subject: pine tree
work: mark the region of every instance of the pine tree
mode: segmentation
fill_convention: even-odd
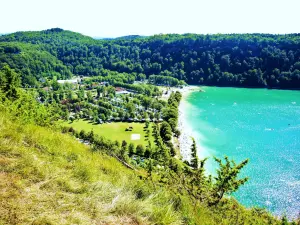
[[[197,148],[196,143],[194,139],[195,138],[192,138],[193,144],[192,142],[191,151],[191,167],[195,169],[198,169],[199,165],[199,160],[197,154]]]
[[[238,165],[233,161],[229,161],[228,157],[226,155],[224,164],[222,160],[215,157],[215,161],[219,164],[219,168],[217,171],[217,177],[213,178],[215,179],[215,183],[213,184],[213,188],[212,199],[210,203],[210,205],[214,205],[218,204],[225,194],[230,194],[236,191],[242,185],[248,180],[248,177],[243,178],[238,180],[238,176],[242,168],[248,163],[248,159],[247,159],[243,161],[239,164]]]

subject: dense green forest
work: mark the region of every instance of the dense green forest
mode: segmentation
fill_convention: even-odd
[[[66,78],[73,75],[94,76],[104,76],[112,72],[125,73],[130,75],[135,74],[134,79],[138,80],[137,77],[147,77],[153,75],[173,77],[179,80],[183,80],[189,84],[196,84],[226,86],[285,88],[300,88],[300,34],[277,35],[265,34],[226,34],[204,35],[189,34],[179,35],[175,34],[157,35],[149,37],[134,36],[105,40],[98,40],[76,33],[56,28],[39,32],[18,32],[0,37],[0,67],[6,63],[12,68],[23,73],[22,84],[32,86],[42,77],[49,77]],[[126,83],[130,83],[133,79],[129,79]]]

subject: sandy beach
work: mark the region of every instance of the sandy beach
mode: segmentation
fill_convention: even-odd
[[[190,86],[188,86],[184,88],[179,90],[182,94],[182,99],[179,106],[178,128],[180,130],[181,134],[179,138],[178,137],[180,152],[183,160],[185,160],[190,161],[191,157],[191,151],[190,151],[192,143],[192,137],[193,137],[191,128],[187,125],[187,124],[185,116],[186,104],[185,99],[188,95],[190,93],[193,91],[202,90],[198,87]]]
[[[162,99],[167,100],[172,92],[176,92],[177,91],[181,92],[182,96],[182,99],[179,106],[178,129],[180,130],[181,134],[179,138],[178,138],[180,153],[182,157],[182,160],[185,160],[190,161],[191,157],[191,153],[190,151],[192,143],[192,138],[193,136],[191,128],[188,125],[185,117],[185,113],[187,105],[187,103],[185,99],[191,92],[196,91],[201,91],[201,88],[196,86],[185,86],[187,87],[179,88],[172,87],[170,88],[162,88],[163,92]]]
[[[174,87],[168,87],[170,88],[164,87],[160,87],[160,88],[163,92],[162,96],[161,97],[162,99],[166,100],[171,96],[169,95],[173,92],[180,91],[182,95],[184,100],[184,97],[188,95],[190,92],[198,90],[201,90],[201,88],[196,86],[186,86],[182,88]]]

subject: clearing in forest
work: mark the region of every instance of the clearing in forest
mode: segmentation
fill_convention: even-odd
[[[91,131],[93,129],[94,133],[104,137],[111,140],[117,140],[121,143],[124,139],[128,143],[132,142],[137,145],[138,144],[143,144],[145,147],[148,143],[148,138],[153,144],[152,129],[152,125],[150,122],[149,129],[149,134],[147,134],[145,127],[145,123],[139,123],[131,122],[133,123],[125,122],[119,122],[100,124],[95,124],[91,122],[80,119],[73,122],[65,122],[61,125],[65,126],[72,127],[76,130],[79,131],[83,129],[87,132]]]

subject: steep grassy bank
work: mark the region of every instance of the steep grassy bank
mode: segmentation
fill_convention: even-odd
[[[0,119],[0,206],[0,224],[134,224],[147,224],[151,223],[164,224],[181,224],[180,213],[174,211],[171,199],[166,192],[161,191],[151,192],[145,184],[138,179],[138,174],[125,168],[114,159],[99,153],[93,153],[85,146],[77,142],[71,137],[43,128],[30,125],[23,126],[13,123],[1,114]]]
[[[262,209],[246,209],[232,199],[226,199],[216,207],[209,207],[192,203],[187,196],[175,196],[170,189],[157,185],[153,185],[138,178],[145,175],[143,171],[134,171],[127,169],[115,159],[97,152],[92,152],[88,147],[81,144],[68,135],[61,134],[52,130],[31,125],[20,125],[12,121],[1,113],[0,121],[0,224],[281,224]]]

